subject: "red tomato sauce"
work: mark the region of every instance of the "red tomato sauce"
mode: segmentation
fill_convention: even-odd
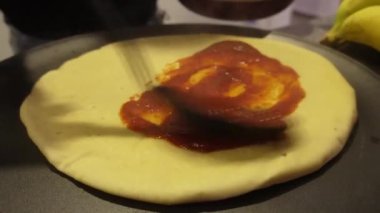
[[[150,137],[165,139],[175,145],[196,151],[205,152],[234,148],[259,143],[277,140],[284,137],[283,130],[287,127],[284,118],[295,110],[299,102],[304,98],[305,94],[299,83],[297,74],[292,68],[282,65],[279,61],[261,54],[258,50],[245,43],[237,41],[221,41],[191,56],[178,61],[179,66],[166,71],[160,86],[143,93],[138,97],[133,98],[125,103],[121,108],[120,115],[122,119],[130,129]],[[207,73],[200,77],[201,72]],[[150,115],[149,119],[144,115]]]

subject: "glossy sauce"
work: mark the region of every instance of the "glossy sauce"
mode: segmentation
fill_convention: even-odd
[[[277,60],[264,56],[256,49],[245,43],[237,41],[224,41],[215,44],[187,58],[182,59],[177,62],[177,66],[168,70],[161,77],[161,86],[145,92],[138,97],[133,98],[124,104],[120,112],[122,119],[130,129],[151,137],[162,138],[178,146],[197,151],[206,152],[238,147],[251,144],[272,141],[284,137],[283,131],[286,127],[284,117],[292,113],[305,95],[299,83],[297,73],[289,67],[283,65]]]

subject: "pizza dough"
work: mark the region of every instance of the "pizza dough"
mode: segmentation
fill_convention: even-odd
[[[310,173],[317,170],[336,155],[344,146],[356,117],[355,92],[332,64],[322,57],[312,52],[287,43],[274,40],[218,35],[196,35],[166,36],[140,39],[110,44],[69,61],[56,70],[46,73],[35,85],[31,93],[25,100],[20,109],[21,118],[31,138],[51,164],[64,173],[85,184],[109,193],[133,199],[162,204],[172,204],[216,200],[239,195],[254,190],[290,180]],[[144,90],[144,76],[155,75],[161,72],[166,64],[194,53],[214,43],[223,40],[239,40],[249,43],[266,55],[277,59],[295,69],[299,73],[301,84],[307,94],[294,113],[286,119],[288,126],[287,132],[288,138],[282,141],[208,153],[199,153],[179,148],[163,140],[148,138],[127,129],[118,115],[121,105],[132,96]]]

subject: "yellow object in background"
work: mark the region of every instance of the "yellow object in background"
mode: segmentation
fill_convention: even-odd
[[[331,30],[327,33],[326,42],[329,43],[340,43],[346,41],[350,41],[355,42],[369,46],[379,51],[380,51],[380,0],[344,0],[338,9],[336,19],[334,25]]]

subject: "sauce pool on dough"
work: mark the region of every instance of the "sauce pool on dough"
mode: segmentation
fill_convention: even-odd
[[[161,138],[181,147],[196,151],[205,152],[234,148],[247,145],[272,141],[284,137],[283,130],[287,127],[283,119],[294,111],[300,101],[304,98],[305,94],[299,82],[297,73],[291,68],[281,64],[278,60],[265,56],[248,44],[238,41],[223,41],[214,44],[203,50],[191,56],[177,61],[169,66],[163,74],[159,76],[160,86],[145,92],[138,96],[133,97],[122,106],[120,113],[122,119],[130,129],[150,137]]]

